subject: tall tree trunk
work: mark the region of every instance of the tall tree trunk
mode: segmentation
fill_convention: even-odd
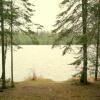
[[[4,42],[4,13],[3,15],[4,10],[3,3],[5,1],[1,0],[0,0],[1,14],[1,27],[2,37],[1,35],[2,41],[2,89],[5,89],[6,87],[5,74],[5,55]]]
[[[99,49],[100,41],[99,43],[100,33],[100,0],[99,0],[97,5],[98,5],[97,17],[96,15],[97,18],[98,27],[97,25],[98,30],[97,33],[97,37],[96,40],[97,38],[96,49],[96,62],[95,75],[95,80],[97,80],[98,76],[98,72],[99,60]]]
[[[12,14],[13,8],[13,4],[12,0],[11,1],[11,26],[10,24],[11,30],[11,87],[14,87],[13,74],[13,12]]]
[[[87,84],[87,0],[82,0],[82,12],[83,26],[83,34],[84,38],[83,45],[83,68],[80,80],[81,83],[86,84]]]

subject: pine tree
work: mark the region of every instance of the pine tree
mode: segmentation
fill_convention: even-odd
[[[11,21],[10,25],[11,29],[11,34],[10,32],[11,36],[10,34],[11,40],[11,87],[15,87],[14,86],[13,73],[13,0],[11,0]]]
[[[20,5],[15,5],[18,3],[14,2],[13,4],[13,0],[2,0],[1,2],[0,0],[1,10],[0,8],[1,12],[0,10],[1,15],[0,13],[1,21],[1,31],[2,35],[1,33],[2,45],[2,78],[1,76],[2,80],[2,87],[3,89],[6,88],[6,84],[5,71],[6,55],[7,51],[7,45],[11,43],[11,87],[15,86],[14,85],[13,74],[13,43],[14,45],[13,40],[13,35],[16,30],[20,31],[24,30],[22,29],[24,26],[25,32],[30,30],[29,25],[32,23],[31,18],[33,11],[34,10],[29,7],[32,7],[32,4],[27,1],[29,0],[21,0],[22,4],[21,2],[22,5],[18,4]],[[22,21],[22,22],[20,21],[21,19]],[[25,24],[26,22],[26,26]],[[26,29],[27,27],[27,31]],[[11,42],[10,40],[11,38]]]
[[[81,75],[80,82],[84,84],[87,84],[87,0],[82,0],[82,12],[83,26],[83,34],[84,38],[83,43],[83,69]]]
[[[5,89],[6,88],[5,75],[5,54],[4,50],[5,52],[4,47],[4,0],[0,0],[0,10],[1,14],[0,12],[1,18],[1,32],[2,46],[2,89]]]
[[[100,37],[100,13],[99,15],[100,11],[100,0],[99,0],[96,6],[95,5],[96,9],[96,12],[95,10],[96,14],[95,13],[97,20],[97,31],[96,40],[97,38],[96,47],[96,62],[95,75],[95,79],[96,81],[98,77],[98,73],[99,59],[99,52],[100,40],[99,41]]]
[[[68,37],[65,42],[65,46],[64,46],[65,48],[63,52],[63,54],[66,54],[67,51],[71,49],[71,45],[74,44],[79,44],[84,46],[81,49],[80,47],[79,53],[81,54],[76,60],[73,64],[77,65],[78,66],[82,64],[83,62],[83,70],[82,70],[80,82],[86,84],[87,84],[87,63],[89,60],[90,59],[87,50],[90,44],[94,42],[93,41],[95,34],[96,28],[96,24],[94,19],[94,15],[91,10],[93,5],[96,3],[96,0],[88,0],[88,4],[87,1],[87,0],[81,2],[81,0],[63,0],[61,4],[65,9],[66,6],[66,9],[60,13],[57,17],[57,21],[55,25],[53,25],[57,27],[56,28],[53,32],[56,32],[58,34],[58,38],[55,40],[54,45],[57,44],[66,37]],[[82,7],[82,11],[81,9]],[[82,53],[83,51],[83,55]],[[86,4],[83,4],[84,3]],[[69,38],[71,39],[68,39]]]

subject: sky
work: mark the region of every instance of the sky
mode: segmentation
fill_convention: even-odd
[[[33,17],[32,18],[33,22],[40,24],[44,26],[45,30],[52,30],[53,28],[52,24],[53,25],[54,25],[56,20],[56,17],[59,12],[60,8],[59,9],[59,4],[61,0],[31,0],[32,3],[35,4],[35,7],[34,7],[36,11]]]

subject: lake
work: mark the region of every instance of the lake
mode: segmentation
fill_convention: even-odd
[[[42,77],[48,79],[50,79],[54,81],[62,81],[67,80],[73,76],[76,72],[75,67],[71,65],[68,65],[74,61],[74,56],[75,56],[74,52],[72,53],[68,53],[64,56],[62,56],[63,46],[57,47],[53,49],[51,45],[21,45],[22,48],[20,49],[16,49],[18,48],[14,47],[14,81],[19,82],[17,81],[22,81],[28,78],[28,77],[32,77],[33,73],[35,73],[38,77]],[[6,70],[6,78],[10,78],[10,53],[9,49],[7,53]],[[79,46],[74,46],[73,44],[73,49],[77,52]],[[0,76],[2,72],[1,70],[2,66],[1,65],[1,53],[0,56]]]

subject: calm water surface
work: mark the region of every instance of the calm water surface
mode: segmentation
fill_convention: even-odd
[[[53,46],[49,45],[23,45],[21,47],[23,48],[19,49],[16,49],[15,47],[14,54],[14,80],[17,81],[22,81],[33,75],[33,72],[35,72],[37,76],[46,78],[51,79],[55,81],[63,81],[68,79],[71,78],[74,73],[76,73],[74,66],[70,65],[69,64],[74,61],[74,58],[75,54],[73,53],[68,53],[64,56],[62,56],[62,51],[64,50],[58,47],[53,49],[51,47]],[[10,52],[9,49],[7,54],[6,71],[6,77],[9,78],[10,76]],[[0,76],[1,74],[1,67],[2,69],[1,64],[1,58],[0,59]],[[77,50],[77,46],[73,46],[73,48],[76,52]],[[0,56],[1,57],[1,55]]]

